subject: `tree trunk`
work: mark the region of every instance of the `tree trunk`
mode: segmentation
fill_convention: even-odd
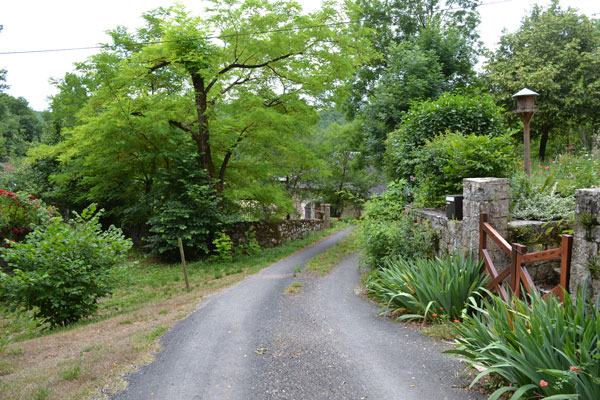
[[[544,161],[545,160],[545,156],[546,148],[549,136],[549,132],[551,128],[551,127],[546,125],[542,127],[542,134],[540,142],[539,153],[539,157],[540,161]]]
[[[203,78],[199,75],[192,73],[191,76],[195,94],[195,103],[198,123],[197,132],[193,137],[197,144],[198,152],[201,159],[202,167],[206,170],[208,175],[211,179],[215,179],[216,177],[209,141],[209,131],[208,120],[206,115],[207,103],[207,94],[205,90]],[[222,190],[222,184],[217,184],[217,190],[220,194]]]

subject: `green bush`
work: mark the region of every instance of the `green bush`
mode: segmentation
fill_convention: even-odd
[[[514,390],[513,399],[525,393],[530,398],[538,398],[575,399],[600,399],[600,298],[591,306],[584,290],[577,291],[574,302],[566,293],[564,306],[560,304],[555,295],[544,301],[539,294],[534,294],[526,300],[512,299],[510,305],[490,293],[489,299],[484,301],[482,307],[476,307],[478,312],[465,318],[464,323],[455,325],[457,349],[449,352],[457,354],[470,363],[487,367],[473,382],[490,373],[498,374],[511,384],[497,390],[490,398],[496,399],[503,393]]]
[[[415,170],[416,202],[422,206],[438,206],[444,204],[445,195],[462,193],[463,178],[488,177],[508,177],[515,161],[512,140],[508,135],[493,137],[487,136],[465,135],[455,132],[439,136],[426,143],[421,149],[415,159],[419,162]]]
[[[459,132],[465,134],[483,135],[495,137],[504,135],[506,131],[503,121],[502,109],[496,105],[489,95],[466,95],[454,93],[446,93],[434,101],[428,100],[415,103],[403,117],[399,129],[389,134],[386,144],[385,164],[389,176],[408,179],[415,174],[415,170],[420,161],[416,157],[419,150],[427,141],[447,132]]]
[[[437,239],[435,234],[429,226],[428,221],[420,222],[407,215],[401,215],[398,219],[392,220],[385,220],[381,219],[364,221],[361,226],[361,230],[365,251],[365,260],[368,266],[372,268],[381,268],[388,257],[400,256],[408,259],[430,257],[434,256],[437,243]]]
[[[556,191],[558,181],[553,184],[550,175],[541,186],[536,186],[532,185],[529,179],[524,175],[516,174],[511,178],[510,187],[510,208],[512,219],[533,220],[546,221],[562,219],[564,218],[571,219],[573,218],[575,207],[575,199],[573,195],[565,197],[560,196]]]
[[[223,223],[223,215],[219,207],[220,200],[208,179],[204,169],[200,166],[196,156],[174,160],[170,169],[160,171],[159,179],[156,183],[157,197],[153,204],[153,214],[148,221],[151,234],[146,238],[147,246],[152,253],[159,254],[168,259],[175,259],[179,256],[178,243],[178,237],[182,238],[186,256],[192,259],[209,253],[213,236]]]
[[[367,285],[371,296],[390,307],[406,312],[400,319],[457,320],[462,317],[468,300],[480,291],[485,282],[485,277],[480,271],[482,262],[478,262],[472,257],[464,257],[460,255],[448,255],[442,258],[407,260],[403,258],[391,258],[386,261],[384,267],[369,278]]]
[[[400,219],[403,214],[405,205],[411,203],[413,198],[410,187],[407,180],[402,179],[388,183],[386,191],[378,195],[374,195],[365,203],[363,208],[362,219],[367,221],[372,220],[393,220]]]
[[[215,253],[214,257],[218,260],[222,261],[231,260],[233,255],[234,245],[232,240],[228,234],[224,231],[222,231],[217,234],[217,237],[213,240],[213,244],[215,248]]]
[[[117,275],[117,267],[125,264],[127,251],[131,248],[131,241],[125,238],[120,230],[112,226],[104,232],[98,220],[102,211],[94,214],[96,206],[92,205],[67,224],[57,217],[51,218],[46,227],[38,227],[28,235],[23,242],[15,243],[11,247],[0,249],[0,254],[14,270],[9,274],[0,273],[0,299],[14,307],[22,306],[33,311],[36,317],[55,326],[71,324],[96,312],[98,299],[110,294],[112,288],[118,284]]]

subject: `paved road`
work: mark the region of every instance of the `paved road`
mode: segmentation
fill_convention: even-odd
[[[237,285],[204,300],[199,309],[179,323],[161,339],[162,350],[152,364],[143,367],[129,378],[128,389],[116,395],[115,400],[134,399],[163,399],[167,400],[202,399],[214,400],[237,399],[362,399],[435,400],[484,399],[482,395],[454,387],[463,383],[456,378],[462,366],[440,354],[443,345],[386,318],[375,316],[379,307],[354,293],[359,280],[356,256],[345,259],[329,276],[322,278],[292,278],[293,269],[332,246],[350,231],[345,230],[311,247],[272,265]],[[282,293],[295,280],[303,284],[301,293],[289,294]]]

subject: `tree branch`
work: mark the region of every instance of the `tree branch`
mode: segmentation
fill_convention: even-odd
[[[264,62],[259,64],[250,64],[234,63],[230,64],[221,70],[217,73],[217,77],[214,78],[206,88],[205,92],[208,93],[214,85],[218,80],[218,77],[233,69],[239,68],[240,69],[254,69],[261,68],[267,66],[272,63],[283,60],[290,57],[297,55],[301,55],[304,53],[301,52],[297,53],[289,53],[275,58]]]
[[[226,153],[221,165],[218,177],[219,182],[223,183],[226,169],[233,152],[240,142],[244,139],[245,135],[244,134],[255,124],[250,124],[242,129],[234,143]]]

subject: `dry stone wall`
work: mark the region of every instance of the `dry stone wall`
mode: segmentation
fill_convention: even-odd
[[[578,285],[587,282],[587,289],[590,295],[595,297],[600,295],[600,188],[582,189],[575,191],[576,199],[575,220],[570,292],[574,293]]]
[[[311,219],[313,220],[295,220],[273,221],[243,222],[234,224],[228,231],[228,232],[235,246],[246,243],[249,232],[253,231],[256,238],[261,247],[269,248],[278,246],[289,240],[303,238],[311,232],[324,229],[325,223],[323,220]]]

